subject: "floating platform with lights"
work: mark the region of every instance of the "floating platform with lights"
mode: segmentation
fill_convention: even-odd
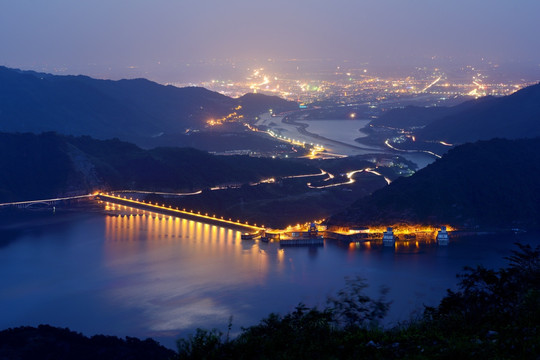
[[[292,232],[290,237],[280,239],[280,246],[324,246],[324,239],[322,235],[320,235],[316,224],[312,222],[309,227],[308,231],[302,232]]]

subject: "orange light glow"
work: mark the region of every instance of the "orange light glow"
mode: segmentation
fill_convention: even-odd
[[[145,207],[150,207],[156,209],[166,210],[170,212],[174,212],[180,214],[186,214],[200,218],[210,220],[222,222],[228,224],[233,224],[236,226],[240,226],[245,227],[256,230],[260,230],[264,228],[253,225],[249,225],[247,221],[244,225],[240,220],[233,222],[229,217],[229,220],[224,220],[222,216],[221,219],[217,219],[214,214],[213,218],[207,214],[205,215],[200,214],[200,210],[196,215],[191,209],[189,213],[184,210],[173,209],[172,206],[166,207],[165,203],[161,206],[156,203],[155,205],[150,203],[146,204],[144,202],[130,199],[123,198],[120,196],[111,195],[107,195],[100,193],[99,195],[110,200],[120,200],[123,202],[133,203],[134,204],[145,205]]]

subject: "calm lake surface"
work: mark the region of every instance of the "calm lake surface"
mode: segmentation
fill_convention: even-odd
[[[483,265],[497,268],[506,264],[505,259],[517,239],[534,244],[540,243],[537,236],[481,236],[453,239],[448,247],[440,247],[435,243],[411,243],[393,248],[384,248],[377,243],[344,245],[328,240],[323,247],[309,248],[304,247],[280,248],[279,244],[240,240],[240,232],[211,225],[128,208],[108,213],[90,212],[50,215],[31,226],[26,225],[17,231],[0,230],[0,285],[1,329],[45,323],[71,329],[89,335],[100,333],[121,336],[151,337],[172,348],[176,339],[192,333],[196,327],[226,329],[229,317],[233,315],[233,331],[238,332],[241,326],[253,325],[271,312],[285,313],[291,310],[300,302],[310,305],[324,305],[326,298],[344,287],[344,277],[363,276],[369,284],[368,295],[377,296],[380,285],[390,288],[388,296],[393,302],[386,324],[409,319],[414,311],[421,311],[423,304],[434,305],[443,297],[447,288],[456,288],[456,274],[466,265]]]

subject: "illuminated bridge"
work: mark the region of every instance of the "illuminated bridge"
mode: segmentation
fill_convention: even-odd
[[[260,226],[246,222],[236,221],[230,218],[219,217],[214,215],[202,214],[200,212],[188,211],[184,209],[175,208],[162,204],[147,202],[129,197],[112,194],[107,194],[101,193],[96,196],[97,199],[104,201],[126,206],[148,210],[156,212],[190,219],[198,221],[210,223],[227,227],[240,228],[244,230],[257,231],[266,230],[264,225]]]

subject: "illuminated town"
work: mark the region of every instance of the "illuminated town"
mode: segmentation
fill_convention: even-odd
[[[369,103],[375,105],[389,101],[410,100],[415,99],[423,101],[427,105],[439,105],[455,99],[478,98],[484,96],[507,96],[535,82],[521,79],[508,79],[499,77],[497,71],[499,65],[488,62],[478,66],[466,65],[450,68],[449,72],[440,67],[415,67],[396,75],[388,75],[382,71],[372,70],[373,66],[367,63],[362,66],[335,66],[332,71],[309,72],[282,70],[279,66],[269,67],[262,66],[246,67],[242,78],[235,80],[220,78],[194,83],[170,82],[170,84],[181,87],[190,86],[200,86],[233,97],[238,97],[251,92],[274,95],[303,104],[319,104],[327,101],[350,106]]]

